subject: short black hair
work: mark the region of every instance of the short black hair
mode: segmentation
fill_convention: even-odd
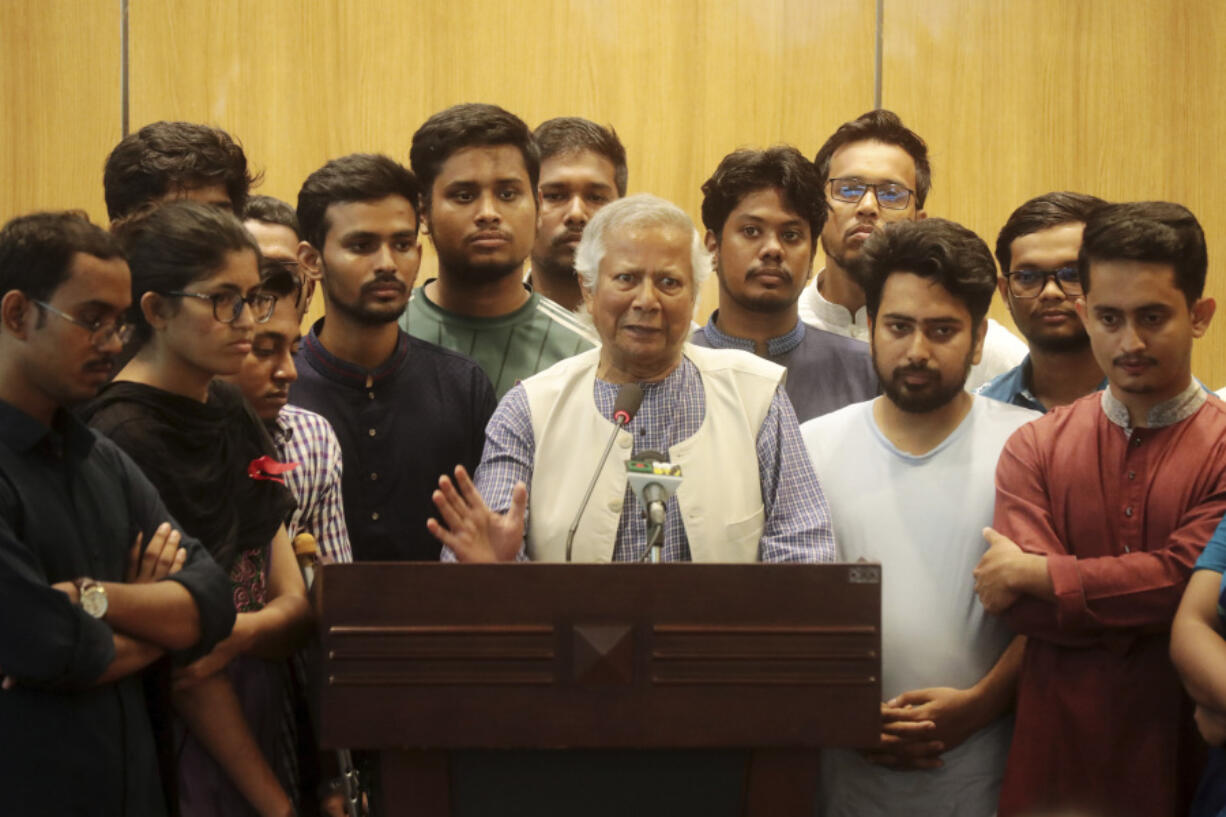
[[[194,281],[209,277],[223,267],[230,253],[252,250],[257,260],[261,258],[257,243],[234,214],[216,207],[187,200],[180,200],[145,209],[113,224],[113,230],[127,254],[132,276],[132,304],[127,318],[137,327],[130,349],[140,348],[153,333],[140,306],[140,298],[148,291],[161,293],[183,289]]]
[[[147,125],[123,138],[106,159],[103,182],[108,215],[113,220],[126,216],[140,207],[175,190],[223,183],[235,214],[242,214],[250,188],[258,183],[260,176],[251,174],[243,148],[226,132],[218,128],[196,123],[162,121]]]
[[[429,211],[433,185],[445,161],[455,153],[465,148],[510,145],[520,150],[529,178],[532,192],[535,197],[539,179],[540,161],[539,148],[529,128],[520,118],[498,106],[481,103],[467,103],[453,106],[431,116],[413,135],[410,153],[410,164],[422,187],[424,208]]]
[[[274,197],[265,195],[252,195],[248,199],[242,213],[243,221],[252,220],[288,228],[301,240],[302,233],[296,211],[287,203]]]
[[[402,165],[385,155],[357,153],[331,160],[307,177],[298,194],[297,213],[303,239],[322,253],[330,225],[327,219],[327,210],[332,204],[376,201],[395,194],[405,198],[413,208],[415,216],[420,219],[421,186],[413,173]]]
[[[900,147],[912,157],[916,170],[916,197],[917,209],[923,207],[931,187],[931,170],[926,143],[920,136],[905,126],[897,114],[887,109],[876,109],[842,125],[827,140],[818,151],[814,160],[822,187],[829,183],[829,172],[831,160],[835,152],[846,145],[863,141],[875,141]]]
[[[1183,292],[1190,306],[1202,297],[1207,273],[1207,249],[1203,231],[1197,219],[1189,209],[1177,203],[1150,201],[1109,204],[1094,211],[1087,220],[1078,262],[1083,291],[1090,293],[1090,262],[1122,260],[1169,264],[1173,267],[1176,286]]]
[[[1091,213],[1106,202],[1100,198],[1087,194],[1066,191],[1048,193],[1032,198],[1018,207],[1009,217],[997,237],[995,253],[1002,273],[1009,273],[1011,264],[1011,245],[1017,238],[1047,229],[1071,223],[1085,223]]]
[[[935,281],[965,305],[972,318],[973,327],[977,328],[986,315],[996,286],[996,266],[986,243],[972,231],[954,222],[937,217],[912,221],[890,222],[869,237],[860,255],[852,263],[852,273],[865,292],[867,314],[875,322],[887,278],[894,273],[910,273]]]
[[[628,186],[628,170],[626,150],[612,126],[604,127],[590,120],[579,117],[556,117],[539,124],[533,134],[538,146],[540,163],[554,156],[587,150],[605,158],[614,166],[614,181],[619,197],[625,197]]]
[[[720,240],[723,228],[729,216],[745,196],[762,189],[773,188],[779,190],[786,205],[809,223],[811,232],[811,243],[815,247],[829,212],[822,195],[822,188],[815,166],[794,147],[780,144],[765,150],[740,149],[724,157],[713,174],[701,187],[704,197],[701,208],[703,225]]]
[[[125,257],[119,242],[105,230],[91,222],[83,211],[63,211],[59,212],[39,212],[16,217],[0,228],[0,295],[17,289],[31,299],[47,301],[68,278],[73,257],[79,252],[106,260]]]

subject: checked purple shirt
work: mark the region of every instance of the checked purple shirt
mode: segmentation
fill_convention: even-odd
[[[286,483],[299,503],[287,528],[291,539],[300,532],[309,532],[315,536],[322,556],[331,561],[347,563],[353,561],[348,532],[344,515],[341,484],[342,470],[341,449],[335,433],[328,421],[319,414],[291,405],[286,405],[281,410],[271,431],[282,461],[299,463],[297,467],[285,474]]]
[[[763,562],[798,563],[835,561],[836,553],[829,509],[800,436],[793,407],[781,388],[776,393],[755,442],[765,520],[758,558]],[[535,446],[527,394],[519,383],[502,399],[487,428],[482,460],[475,477],[476,486],[490,508],[503,513],[510,507],[511,491],[516,482],[531,483]],[[634,437],[633,454],[649,449],[664,452],[697,432],[705,415],[705,395],[700,375],[693,363],[684,357],[680,366],[661,382],[645,384],[642,406],[628,428]],[[646,527],[638,501],[627,486],[614,549],[614,561],[632,561],[641,558],[646,547]],[[668,499],[663,558],[667,561],[691,561],[690,549],[676,497]],[[619,385],[596,379],[594,399],[601,414],[610,420]],[[576,467],[576,478],[588,479],[596,462]],[[455,557],[444,547],[443,559]]]

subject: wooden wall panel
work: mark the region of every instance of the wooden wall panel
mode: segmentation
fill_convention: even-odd
[[[4,0],[0,5],[0,178],[0,223],[32,210],[77,208],[86,210],[96,222],[106,223],[101,183],[103,161],[121,135],[120,56],[120,0]]]
[[[326,0],[132,0],[132,126],[169,117],[217,123],[241,139],[255,165],[267,171],[262,191],[292,201],[303,178],[329,158],[357,150],[385,152],[406,163],[411,134],[432,113],[460,101],[494,101],[534,125],[556,115],[579,115],[615,125],[629,151],[631,191],[649,191],[677,201],[698,221],[701,185],[724,154],[739,146],[791,141],[811,156],[833,126],[872,107],[875,0],[824,0],[818,15],[808,0],[734,0],[717,4],[696,0],[544,0],[527,4],[513,0],[423,0],[415,3]],[[713,284],[704,295],[704,316],[715,303]],[[427,256],[421,275],[433,274],[434,259]]]
[[[1060,188],[1088,192],[1113,200],[1173,199],[1193,209],[1205,228],[1211,257],[1208,291],[1226,311],[1226,267],[1221,261],[1226,234],[1226,187],[1218,183],[1226,171],[1221,141],[1226,129],[1226,111],[1220,103],[1226,93],[1226,6],[1216,0],[1155,3],[1144,0],[884,0],[883,105],[895,110],[928,141],[933,154],[934,186],[927,210],[969,225],[994,247],[995,237],[1010,212],[1029,197]],[[1194,373],[1212,387],[1226,385],[1226,314],[1224,310],[1194,352]],[[995,316],[1008,321],[1003,303],[993,306]]]

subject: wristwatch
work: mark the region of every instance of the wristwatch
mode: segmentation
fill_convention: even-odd
[[[108,597],[104,586],[91,578],[84,577],[74,580],[79,593],[79,602],[83,610],[94,618],[101,619],[105,617],[108,607]]]

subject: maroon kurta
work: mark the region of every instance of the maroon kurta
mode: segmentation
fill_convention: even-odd
[[[1168,656],[1170,625],[1194,563],[1226,509],[1226,404],[1211,397],[1189,417],[1165,427],[1125,430],[1107,418],[1098,392],[1025,425],[1010,438],[998,463],[995,527],[1027,551],[1046,555],[1057,599],[1054,603],[1024,596],[1004,614],[1015,631],[1029,636],[1020,678],[1015,730],[1001,795],[999,817],[1049,803],[1090,805],[1116,817],[1175,817],[1186,813],[1203,764],[1203,749],[1191,718],[1192,709]]]

